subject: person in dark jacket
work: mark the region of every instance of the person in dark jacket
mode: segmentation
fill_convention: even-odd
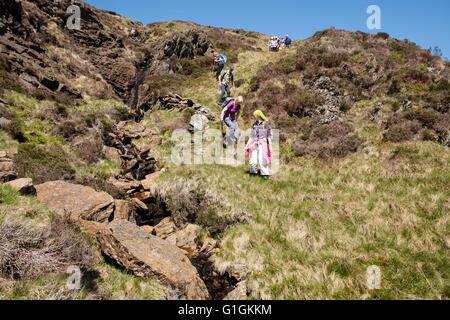
[[[292,41],[290,37],[289,39],[289,35],[286,35],[285,42],[286,48],[289,49],[291,45]]]
[[[219,86],[221,90],[220,101],[219,99],[219,104],[222,104],[225,100],[225,93],[227,93],[227,97],[231,97],[231,89],[235,89],[234,77],[233,73],[234,69],[234,66],[229,66],[229,70],[222,72],[222,73],[219,77]]]
[[[215,55],[214,62],[218,64],[217,69],[216,76],[216,80],[219,80],[219,78],[222,72],[225,65],[224,61],[223,60],[223,56],[217,52],[215,52],[214,57]]]

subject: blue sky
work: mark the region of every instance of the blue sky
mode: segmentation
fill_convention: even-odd
[[[145,24],[158,21],[179,20],[191,21],[204,25],[251,30],[271,35],[284,36],[287,32],[293,39],[303,39],[311,36],[317,31],[332,27],[354,31],[359,30],[372,33],[381,31],[389,33],[393,37],[401,39],[408,39],[425,48],[432,46],[439,46],[442,50],[444,56],[450,58],[450,1],[446,0],[329,0],[258,0],[230,0],[222,1],[200,0],[84,0],[89,4],[102,9],[110,10]],[[378,5],[381,10],[381,30],[369,30],[365,24],[369,15],[365,12],[369,5]]]

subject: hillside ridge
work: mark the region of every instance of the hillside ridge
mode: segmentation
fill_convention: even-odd
[[[448,299],[448,236],[450,160],[450,64],[407,40],[397,40],[384,33],[373,34],[332,29],[320,31],[308,39],[294,41],[291,48],[270,53],[266,45],[270,36],[251,31],[209,27],[186,21],[157,22],[146,25],[80,2],[82,30],[69,30],[66,25],[71,0],[0,1],[0,97],[0,299],[356,299]],[[219,87],[215,79],[213,52],[225,53],[235,69],[234,97],[243,96],[245,102],[237,125],[244,131],[252,126],[254,110],[263,110],[272,128],[279,130],[280,170],[268,181],[248,175],[248,165],[174,164],[171,156],[177,146],[172,134],[179,129],[202,136],[201,148],[190,151],[203,159],[213,141],[205,136],[208,129],[220,129]],[[67,290],[65,272],[70,265],[80,266],[83,276],[80,290]],[[376,265],[382,273],[380,290],[367,288],[367,268]]]

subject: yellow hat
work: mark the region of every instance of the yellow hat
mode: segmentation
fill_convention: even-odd
[[[265,115],[264,115],[262,111],[258,110],[257,109],[254,113],[254,115],[258,117],[267,122],[268,122],[268,120]]]

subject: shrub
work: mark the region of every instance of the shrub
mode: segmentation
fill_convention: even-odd
[[[450,126],[450,114],[448,111],[446,114],[440,115],[440,116],[437,122],[434,124],[433,129],[438,132],[441,133],[445,134],[449,130]]]
[[[315,38],[319,39],[325,36],[329,33],[329,32],[328,28],[327,30],[318,31],[312,36]]]
[[[375,38],[379,39],[383,39],[385,40],[391,37],[390,36],[388,33],[382,32],[380,32],[376,34],[375,37]]]
[[[245,80],[243,79],[237,79],[235,82],[235,86],[238,88],[242,86],[245,82]]]
[[[90,268],[98,261],[99,257],[96,252],[90,245],[89,239],[84,236],[79,226],[68,217],[64,216],[52,215],[50,223],[50,227],[44,230],[36,231],[26,224],[13,223],[9,222],[0,225],[0,275],[8,277],[12,279],[32,279],[41,275],[53,272],[64,272],[67,267],[71,265],[76,265],[82,268]]]
[[[422,130],[421,134],[422,140],[427,141],[433,141],[435,142],[439,140],[439,137],[431,130],[426,128]]]
[[[441,91],[450,90],[450,83],[447,79],[443,79],[437,84],[431,84],[430,86],[430,90],[435,91]]]
[[[59,104],[57,104],[56,107],[56,112],[57,114],[62,116],[63,117],[67,117],[68,115],[68,111],[66,106]]]
[[[346,112],[350,110],[351,109],[351,105],[346,101],[342,101],[340,104],[339,109],[341,112]]]
[[[208,67],[210,67],[211,63],[211,59],[205,56],[200,56],[202,57],[197,57],[193,59],[191,59],[185,58],[180,60],[182,68],[180,71],[180,74],[185,75],[192,75],[197,77],[209,71]]]
[[[195,115],[195,110],[194,110],[190,108],[186,108],[182,113],[183,117],[184,118],[186,122],[190,122],[191,118]]]
[[[418,121],[404,121],[404,122],[393,124],[395,125],[390,126],[384,134],[383,140],[391,142],[401,142],[410,140],[418,133],[422,126]]]
[[[24,94],[26,93],[25,89],[22,88],[18,83],[13,80],[6,78],[4,78],[0,77],[0,88],[3,89],[7,89],[15,91],[19,93]]]
[[[385,65],[387,69],[392,69],[401,66],[401,65],[403,62],[403,57],[399,52],[395,51],[393,51],[386,57],[385,61]]]
[[[409,83],[421,83],[430,84],[432,81],[432,77],[429,73],[418,70],[409,70],[405,76],[404,78],[404,82]]]
[[[400,146],[395,147],[390,157],[389,156],[389,160],[393,160],[406,159],[410,161],[417,160],[418,158],[418,150],[414,148],[407,146],[400,145]]]
[[[347,59],[347,56],[343,54],[328,53],[321,56],[319,61],[319,65],[328,68],[332,68],[339,67],[341,63]]]
[[[401,88],[401,80],[398,78],[393,78],[390,86],[388,92],[388,94],[395,94],[400,92]]]
[[[70,120],[63,122],[56,126],[54,130],[53,129],[53,134],[56,135],[62,136],[64,139],[69,140],[75,136],[83,132],[83,128],[79,124],[74,121]]]
[[[58,146],[41,146],[29,143],[19,145],[18,152],[14,157],[14,167],[21,177],[28,177],[33,179],[34,183],[39,184],[47,181],[64,180],[69,180],[73,178],[75,172],[69,162],[63,149]]]
[[[105,115],[103,115],[100,120],[102,133],[104,138],[106,138],[107,137],[109,133],[113,133],[115,128],[114,129],[114,125],[110,119]]]
[[[286,111],[290,116],[294,116],[301,117],[307,115],[318,106],[322,105],[325,101],[324,98],[317,94],[312,92],[303,92],[290,99],[287,104],[284,105]]]
[[[0,70],[3,70],[9,72],[11,71],[11,66],[10,62],[6,59],[2,57],[0,59]]]
[[[300,140],[295,141],[292,147],[295,155],[300,157],[308,155],[324,159],[336,157],[338,158],[342,158],[357,151],[363,140],[353,133],[354,131],[354,126],[347,122],[336,121],[326,125],[318,126],[317,122],[312,120],[307,123],[302,125],[301,129],[303,134]]]
[[[4,104],[0,103],[0,118],[12,119],[16,116],[15,112],[10,109],[6,106]]]
[[[7,126],[7,130],[10,135],[14,138],[21,142],[27,141],[24,135],[24,124],[22,120],[16,117],[14,117]]]
[[[250,81],[249,91],[252,92],[257,92],[260,87],[260,83],[258,78],[257,77],[253,77]]]
[[[212,234],[218,233],[224,231],[228,226],[242,218],[241,214],[235,214],[226,201],[223,196],[218,194],[196,180],[188,180],[179,178],[158,185],[155,196],[161,208],[165,208],[171,216],[179,221],[193,223],[203,226]]]
[[[162,134],[164,134],[168,132],[172,132],[178,129],[189,129],[189,121],[185,118],[178,117],[180,118],[175,118],[159,124],[158,127]]]
[[[42,91],[35,91],[32,95],[33,99],[34,97],[35,99],[40,101],[45,100],[46,96],[45,95]]]
[[[124,105],[119,105],[115,107],[115,114],[114,114],[116,122],[117,121],[125,121],[129,119],[130,115],[128,107]]]
[[[416,120],[422,123],[422,125],[427,127],[432,128],[434,125],[438,120],[440,116],[440,114],[436,111],[430,108],[426,108],[428,109],[410,110],[406,111],[405,114],[406,119],[411,120]]]
[[[229,53],[228,54],[227,56],[229,60],[229,63],[238,63],[239,61],[239,57],[238,59],[239,53],[238,51],[234,51]]]
[[[75,144],[74,148],[77,153],[81,158],[90,163],[96,163],[102,155],[103,146],[103,142],[101,140],[97,139],[83,139],[82,141],[76,144]]]

